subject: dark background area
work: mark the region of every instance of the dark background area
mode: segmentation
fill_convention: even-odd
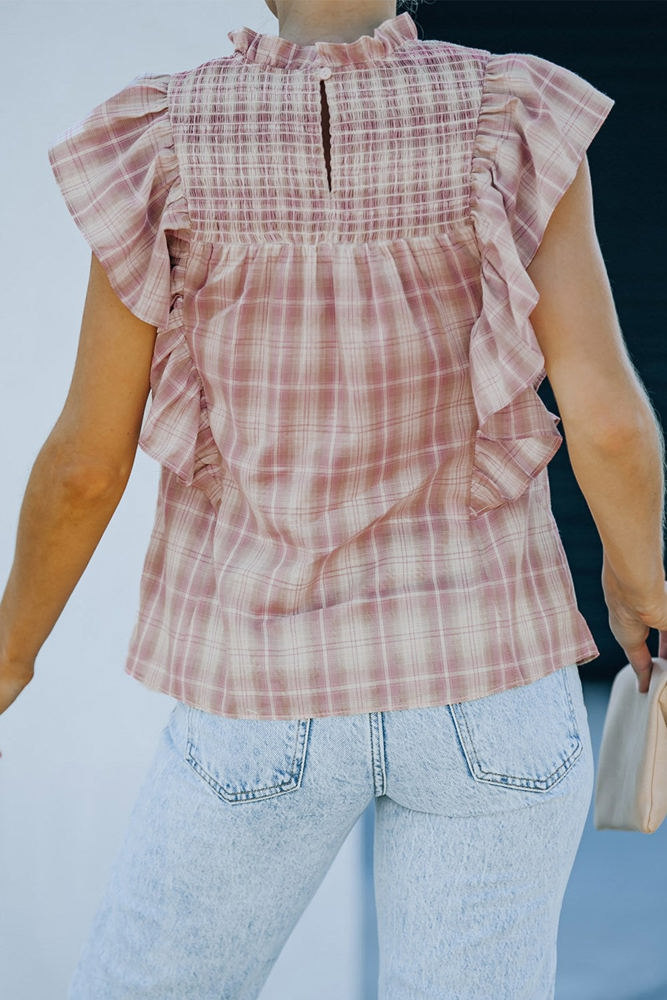
[[[592,180],[596,229],[615,301],[618,318],[629,353],[663,428],[667,423],[667,341],[664,319],[667,307],[664,242],[665,214],[662,155],[666,151],[664,82],[667,3],[658,2],[504,2],[425,2],[414,16],[421,38],[442,39],[495,52],[531,52],[576,72],[617,102],[587,150]],[[590,511],[568,462],[566,434],[560,426],[565,441],[548,466],[553,510],[572,571],[580,610],[589,624],[601,656],[580,668],[582,680],[610,680],[628,660],[608,627],[608,615],[600,582],[602,548]],[[559,412],[547,379],[538,391],[548,409]],[[652,656],[658,656],[658,633],[652,630],[648,642]]]

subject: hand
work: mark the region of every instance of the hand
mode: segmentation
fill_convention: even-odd
[[[609,623],[611,631],[619,644],[623,649],[638,678],[638,692],[648,693],[653,664],[651,655],[646,642],[651,628],[660,632],[658,657],[667,659],[667,581],[662,594],[658,596],[652,608],[639,611],[623,591],[612,571],[604,564],[602,576],[602,585],[609,613]]]
[[[4,712],[15,700],[32,679],[34,675],[34,663],[17,663],[0,659],[0,715]]]

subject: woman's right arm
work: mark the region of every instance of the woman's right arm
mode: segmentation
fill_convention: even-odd
[[[526,270],[541,296],[530,319],[545,360],[545,369],[558,406],[572,469],[594,519],[603,547],[602,583],[612,631],[638,675],[640,691],[648,691],[652,663],[646,642],[650,627],[661,630],[659,656],[667,656],[667,594],[663,559],[664,493],[664,444],[660,425],[625,346],[595,228],[589,167],[585,155],[575,179],[554,209],[540,246]]]

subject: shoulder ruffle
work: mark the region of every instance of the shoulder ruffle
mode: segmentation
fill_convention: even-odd
[[[585,151],[615,102],[576,74],[536,55],[512,54],[494,55],[487,61],[472,164],[470,213],[481,253],[483,306],[470,334],[470,374],[478,420],[470,492],[470,513],[478,514],[518,498],[549,462],[562,442],[558,417],[547,410],[536,391],[545,376],[544,359],[529,318],[540,297],[526,270],[541,241],[552,211],[574,178]]]
[[[167,94],[170,75],[141,75],[116,94],[93,109],[84,119],[61,134],[48,150],[49,160],[57,183],[72,217],[104,269],[115,292],[132,313],[142,320],[159,328],[166,323],[172,298],[170,274],[171,266],[167,237],[168,230],[189,229],[187,208],[170,126]]]

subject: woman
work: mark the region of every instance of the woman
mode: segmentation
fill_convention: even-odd
[[[535,55],[490,53],[445,42],[421,42],[409,13],[397,15],[393,0],[266,0],[280,23],[277,37],[242,28],[229,34],[235,51],[183,73],[139,77],[62,136],[48,151],[56,180],[93,253],[76,368],[64,410],[34,465],[21,514],[14,565],[0,606],[2,712],[33,677],[34,661],[111,518],[129,477],[138,442],[161,463],[160,494],[126,671],[175,700],[70,987],[69,999],[257,997],[288,936],[361,813],[375,802],[375,874],[381,998],[553,998],[559,911],[592,796],[593,758],[578,669],[598,652],[580,611],[551,511],[546,466],[563,439],[535,391],[546,371],[566,430],[570,460],[604,543],[602,581],[612,629],[647,691],[650,676],[649,627],[667,629],[662,541],[662,437],[625,349],[595,232],[586,149],[614,103],[582,78]]]

